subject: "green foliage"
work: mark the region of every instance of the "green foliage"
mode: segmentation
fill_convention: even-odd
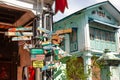
[[[68,80],[86,80],[86,79],[88,75],[89,74],[84,74],[84,67],[83,63],[79,63],[78,60],[79,59],[75,56],[73,56],[68,60],[67,65],[66,75]]]
[[[92,58],[93,60],[93,64],[91,65],[100,69],[100,72],[99,73],[103,74],[104,72],[104,77],[105,77],[109,78],[111,75],[112,77],[112,75],[108,68],[109,66],[103,64],[107,61],[103,60],[99,61],[98,60],[97,61],[98,57],[94,55]],[[93,76],[97,78],[98,73],[94,72],[92,72]],[[107,48],[104,52],[106,53],[110,51],[108,50]],[[101,77],[102,79],[102,76]]]
[[[96,60],[99,58],[97,56],[93,55],[92,60],[93,58],[93,62],[92,66],[95,66],[101,69],[104,68],[104,62],[106,61],[102,60],[104,61],[100,61]]]
[[[106,65],[105,67],[104,63],[106,61],[102,60],[104,61],[98,61],[98,57],[95,55],[93,55],[92,60],[93,61],[92,65],[89,66],[88,72],[86,75],[84,72],[84,66],[86,66],[82,64],[84,63],[79,62],[77,57],[75,56],[70,57],[64,60],[67,61],[67,67],[65,71],[65,72],[67,79],[68,80],[87,80],[88,77],[91,73],[91,67],[92,69],[93,70],[96,66],[96,68],[100,69],[100,71],[94,71],[96,72],[92,71],[92,75],[93,77],[94,75],[94,78],[98,79],[96,78],[100,77],[100,74],[101,70],[104,70],[106,69]],[[110,71],[108,71],[105,73],[106,77],[110,77],[112,75]],[[103,51],[106,53],[110,51],[108,50]]]

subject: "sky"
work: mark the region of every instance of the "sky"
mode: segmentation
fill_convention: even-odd
[[[55,22],[71,14],[84,8],[92,5],[100,2],[106,1],[108,0],[67,0],[68,2],[68,6],[69,8],[64,10],[66,11],[64,13],[58,12],[58,13],[54,15],[53,19]],[[109,0],[113,5],[114,6],[120,11],[120,0]],[[54,7],[56,5],[53,5],[53,9]]]

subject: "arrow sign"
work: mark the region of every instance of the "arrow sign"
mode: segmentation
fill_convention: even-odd
[[[13,36],[12,41],[18,41],[25,40],[23,41],[30,40],[31,40],[31,37],[23,36],[19,37],[14,37]]]
[[[44,50],[39,48],[32,48],[30,51],[31,54],[33,55],[37,55],[44,54]]]
[[[8,32],[12,32],[21,31],[31,31],[32,29],[32,27],[20,27],[18,28],[10,28],[9,27]]]
[[[33,36],[33,33],[31,32],[5,32],[5,35],[8,36]]]
[[[45,55],[31,55],[31,60],[37,60],[41,61],[45,59]]]
[[[37,30],[50,34],[52,33],[52,32],[44,28],[38,27]]]
[[[72,28],[68,28],[70,29],[60,30],[58,30],[54,33],[58,34],[62,34],[71,33],[72,32]]]

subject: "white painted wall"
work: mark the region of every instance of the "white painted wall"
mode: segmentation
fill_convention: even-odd
[[[120,74],[119,76],[120,73],[119,66],[110,66],[110,71],[111,73],[110,80],[120,80]]]
[[[79,18],[79,19],[78,23],[79,21],[78,28],[78,49],[79,51],[83,51],[87,49],[88,49],[89,45],[89,33],[88,30],[89,30],[88,26],[89,28],[88,21],[85,14],[83,13],[82,13]]]

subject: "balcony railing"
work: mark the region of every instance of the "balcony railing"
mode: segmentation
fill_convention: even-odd
[[[104,49],[109,49],[110,51],[114,51],[113,52],[117,50],[116,44],[117,43],[108,41],[94,40],[90,40],[91,49],[94,50],[104,51]]]

